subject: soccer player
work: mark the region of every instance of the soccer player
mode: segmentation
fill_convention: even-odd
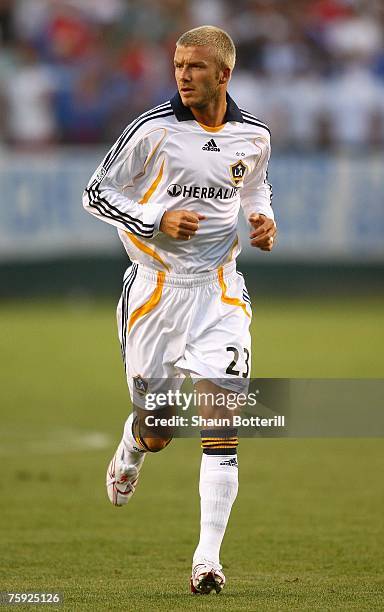
[[[86,210],[102,220],[115,226],[132,263],[125,273],[122,293],[117,310],[118,329],[127,380],[135,411],[126,420],[122,439],[107,470],[107,490],[110,501],[117,506],[125,505],[134,493],[146,453],[161,451],[170,442],[171,434],[167,429],[159,437],[137,415],[145,409],[145,396],[167,386],[177,390],[189,373],[199,391],[232,392],[249,379],[251,344],[250,338],[251,304],[242,275],[236,271],[236,258],[240,251],[237,227],[240,206],[249,220],[251,245],[265,251],[272,250],[276,229],[271,203],[271,188],[267,180],[267,167],[270,154],[269,128],[248,112],[240,109],[226,91],[235,62],[235,46],[227,32],[212,26],[203,26],[184,33],[177,42],[174,60],[175,75],[178,91],[172,99],[143,114],[128,126],[93,175],[84,193],[83,203]],[[215,428],[201,431],[203,453],[200,474],[201,522],[200,537],[192,562],[191,592],[198,593],[220,592],[225,583],[219,553],[232,506],[238,491],[237,430]],[[203,416],[215,414],[214,403],[203,408]]]

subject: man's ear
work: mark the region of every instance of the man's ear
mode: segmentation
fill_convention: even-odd
[[[229,82],[231,74],[231,72],[230,68],[226,67],[220,71],[219,84],[224,84]]]

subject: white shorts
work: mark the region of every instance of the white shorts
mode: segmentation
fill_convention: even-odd
[[[144,402],[139,400],[149,391],[156,392],[160,391],[161,380],[166,381],[167,388],[179,388],[188,373],[195,379],[221,380],[226,388],[236,390],[248,383],[251,367],[251,340],[249,328],[251,320],[251,304],[242,274],[236,271],[235,262],[231,262],[215,271],[190,275],[175,275],[150,269],[136,263],[128,268],[124,276],[123,289],[117,308],[118,331],[128,384],[133,403],[144,408]],[[155,385],[156,389],[147,387]]]

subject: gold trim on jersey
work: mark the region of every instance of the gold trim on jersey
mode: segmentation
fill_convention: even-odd
[[[139,204],[146,204],[155,191],[159,184],[162,178],[163,174],[164,165],[164,161],[163,159],[158,175],[149,188],[146,192],[141,200],[139,200]]]
[[[219,282],[222,292],[221,298],[222,302],[227,303],[225,304],[241,307],[245,314],[250,318],[251,317],[247,310],[245,302],[243,302],[238,298],[230,297],[226,295],[227,287],[226,282],[225,284],[224,277],[223,266],[220,266],[218,270],[218,278]]]
[[[160,139],[156,144],[151,152],[147,158],[143,168],[144,172],[145,172],[148,165],[154,155],[159,147],[166,136],[168,131],[164,128],[158,128],[153,130],[147,134],[147,137],[152,134],[158,131],[162,131],[163,133],[162,137]]]
[[[197,123],[206,131],[209,132],[218,132],[222,130],[225,126],[226,125],[225,123],[218,126],[212,127],[213,126],[208,126],[200,122]]]
[[[146,136],[149,136],[154,133],[158,131],[164,132],[160,139],[155,145],[154,147],[149,154],[147,158],[143,167],[143,171],[140,175],[140,176],[144,176],[146,172],[148,166],[153,157],[166,136],[167,134],[167,130],[163,128],[157,128],[148,133]],[[127,189],[132,187],[133,186],[132,182],[127,184],[122,187],[124,191]]]
[[[141,242],[135,235],[125,231],[125,233],[135,246],[140,250],[153,258],[157,261],[168,271],[170,271],[169,267],[155,250],[149,246]]]
[[[128,327],[128,332],[130,332],[132,327],[138,319],[146,315],[154,309],[158,304],[161,298],[166,273],[163,271],[157,271],[157,282],[156,287],[154,291],[148,300],[141,306],[134,311],[130,317]]]
[[[228,262],[232,261],[235,248],[237,247],[239,243],[238,237],[237,235],[234,241],[230,250],[230,252],[227,261]]]

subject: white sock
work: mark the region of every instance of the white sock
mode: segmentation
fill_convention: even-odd
[[[132,427],[133,421],[135,417],[134,411],[128,418],[126,422],[124,427],[124,431],[122,441],[124,452],[124,457],[123,462],[127,465],[135,465],[139,470],[145,458],[146,451],[141,449],[138,445],[133,435],[132,431]]]
[[[201,501],[201,517],[200,540],[193,557],[193,564],[200,562],[207,562],[216,565],[221,569],[219,558],[221,544],[225,533],[232,506],[236,498],[238,490],[238,472],[236,455],[208,455],[203,453],[201,464],[199,489]]]

